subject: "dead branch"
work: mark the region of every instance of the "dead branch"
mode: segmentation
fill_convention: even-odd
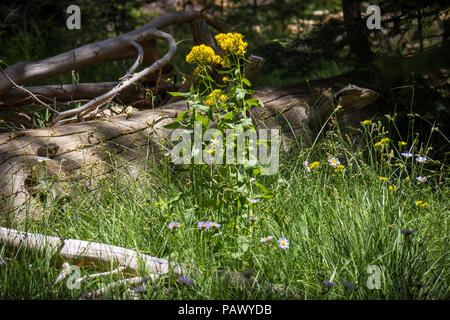
[[[162,29],[170,25],[176,24],[187,23],[202,18],[210,25],[221,32],[226,32],[226,27],[221,23],[215,20],[213,16],[203,12],[193,11],[187,12],[179,12],[166,15],[158,18],[152,21],[140,28],[117,37],[97,42],[83,46],[47,59],[35,62],[22,62],[9,67],[4,70],[7,75],[18,85],[22,85],[29,82],[43,80],[54,76],[90,65],[104,62],[135,57],[135,48],[132,44],[132,40],[138,43],[143,47],[144,55],[144,61],[147,65],[151,65],[157,58],[149,59],[154,54],[150,51],[154,48],[151,35],[151,32],[156,29]],[[2,75],[0,77],[0,97],[4,96],[12,87],[11,82]],[[144,35],[150,30],[149,37],[142,37],[143,33]]]
[[[170,34],[154,29],[149,31],[143,36],[145,37],[150,35],[156,38],[163,39],[167,41],[169,45],[169,50],[164,56],[149,67],[135,74],[128,79],[120,83],[108,92],[77,108],[65,111],[58,114],[52,122],[54,126],[61,120],[72,115],[78,114],[82,117],[84,116],[93,110],[108,102],[116,96],[118,92],[132,84],[137,82],[145,76],[154,72],[168,63],[175,53],[176,49],[176,41]]]
[[[23,87],[26,91],[14,88],[9,91],[3,98],[2,103],[12,108],[18,108],[27,105],[33,104],[34,96],[47,103],[52,102],[54,98],[60,103],[75,103],[81,100],[88,101],[95,97],[99,96],[106,93],[119,84],[119,82],[100,82],[96,83],[65,84],[57,85],[51,85],[39,86]],[[177,91],[181,85],[166,83],[161,84],[147,89],[143,86],[138,84],[131,85],[124,89],[116,96],[114,100],[118,100],[122,103],[136,105],[134,103],[151,106],[149,102],[145,103],[147,90],[155,94],[161,94],[170,91]]]
[[[98,268],[109,268],[112,264],[118,265],[121,271],[136,275],[142,270],[149,276],[139,276],[114,282],[98,290],[83,294],[82,298],[95,298],[114,288],[125,284],[129,285],[138,284],[172,274],[177,277],[186,276],[198,277],[202,276],[201,272],[195,267],[177,263],[143,254],[133,250],[107,244],[74,239],[66,239],[21,231],[0,227],[0,244],[17,249],[26,249],[40,253],[49,252],[54,256],[63,257],[67,263],[89,265]],[[231,288],[240,288],[253,289],[260,286],[256,278],[249,274],[230,271],[217,271],[216,274],[229,283]],[[291,297],[298,297],[295,293],[287,292],[284,287],[265,282],[260,287],[269,292],[284,293]],[[57,277],[58,282],[64,278],[64,274]],[[90,276],[95,277],[104,275],[105,273]]]

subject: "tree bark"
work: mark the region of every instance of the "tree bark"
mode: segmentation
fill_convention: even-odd
[[[344,19],[345,28],[347,33],[347,37],[351,52],[355,57],[357,63],[367,65],[372,62],[372,54],[369,43],[368,38],[367,28],[364,23],[361,17],[361,9],[359,0],[342,0],[342,7]]]

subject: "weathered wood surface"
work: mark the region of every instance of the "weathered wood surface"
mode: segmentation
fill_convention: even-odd
[[[25,232],[0,226],[0,246],[15,250],[28,250],[42,254],[47,251],[54,262],[63,262],[70,264],[88,266],[95,269],[109,270],[112,266],[119,267],[116,271],[120,270],[126,276],[143,274],[146,275],[117,281],[99,290],[85,293],[82,298],[94,298],[102,295],[109,287],[113,288],[120,284],[132,285],[156,279],[161,275],[168,275],[172,273],[175,277],[186,276],[197,278],[202,277],[202,272],[196,267],[155,257],[122,247],[101,243],[75,239],[64,239],[57,237],[34,233]],[[291,290],[286,290],[284,286],[258,280],[251,274],[230,271],[216,270],[215,274],[227,282],[230,288],[245,288],[250,290],[260,288],[268,292],[277,292],[291,298],[299,299],[297,293]],[[115,271],[104,273],[109,275]],[[101,276],[100,273],[93,276]]]
[[[175,263],[169,265],[169,261],[144,254],[125,248],[106,244],[75,239],[62,239],[55,237],[38,234],[19,231],[12,229],[0,227],[0,244],[17,249],[24,248],[41,253],[46,250],[51,250],[54,255],[59,255],[72,264],[94,265],[99,269],[110,269],[112,263],[120,267],[125,267],[122,272],[126,273],[137,274],[141,267],[145,268],[147,273],[154,274],[168,274],[171,267],[175,275],[181,275],[189,273],[187,268]]]
[[[70,180],[83,180],[88,187],[95,187],[96,182],[101,176],[113,171],[113,167],[119,166],[113,156],[117,156],[127,162],[143,165],[147,158],[147,152],[158,157],[161,150],[159,141],[167,137],[170,131],[163,128],[163,125],[172,122],[176,114],[175,110],[155,111],[150,110],[136,113],[127,120],[125,115],[118,116],[100,120],[73,124],[52,128],[19,131],[12,133],[5,133],[0,135],[0,211],[7,215],[18,213],[13,219],[22,219],[29,214],[31,218],[39,218],[41,213],[39,199],[39,190],[48,189],[50,181],[64,182]],[[47,154],[45,145],[53,144],[57,146],[56,155]],[[49,158],[43,161],[43,157]]]

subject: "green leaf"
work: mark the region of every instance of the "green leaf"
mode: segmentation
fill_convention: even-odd
[[[209,123],[209,119],[205,118],[204,116],[199,113],[197,113],[195,119],[196,121],[200,121],[202,124],[203,129],[206,129],[208,127]]]
[[[189,97],[190,93],[188,92],[189,93],[175,92],[167,92],[171,95],[174,96],[178,96]]]
[[[258,105],[256,106],[260,105],[260,104],[259,100],[255,99],[248,99],[247,101],[246,99],[246,104],[251,106],[252,105]]]
[[[234,112],[229,112],[223,116],[220,117],[221,120],[225,120],[232,119],[234,115]]]
[[[248,79],[244,78],[242,80],[244,84],[245,84],[250,87],[251,87],[251,83]]]
[[[181,123],[177,121],[170,123],[163,126],[164,128],[169,129],[176,129],[180,127],[181,125]]]
[[[187,111],[182,111],[184,112],[180,113],[176,119],[176,121],[180,121],[184,119],[188,113],[192,112],[192,110],[185,110]]]

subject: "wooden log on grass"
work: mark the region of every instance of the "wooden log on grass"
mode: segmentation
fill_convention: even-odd
[[[96,298],[121,285],[134,285],[157,279],[161,276],[167,276],[171,275],[176,277],[187,276],[198,279],[203,274],[196,267],[170,261],[140,253],[134,250],[102,243],[73,239],[64,239],[60,237],[49,236],[41,234],[25,232],[0,226],[0,246],[15,250],[28,250],[42,254],[47,251],[51,257],[55,257],[54,261],[65,261],[65,265],[71,264],[91,267],[97,269],[110,269],[112,265],[119,268],[112,271],[83,277],[85,279],[94,278],[115,273],[119,271],[126,275],[136,276],[113,282],[98,290],[84,293],[81,298]],[[238,288],[250,290],[260,288],[268,292],[277,292],[291,298],[300,298],[297,294],[291,290],[287,291],[284,287],[267,282],[259,281],[249,273],[242,273],[231,271],[226,272],[218,270],[214,273],[227,283],[230,288]],[[60,275],[55,281],[58,282],[65,277]],[[140,274],[145,276],[137,276]]]
[[[81,183],[87,189],[97,188],[99,180],[121,170],[132,176],[138,177],[142,173],[138,170],[149,165],[148,158],[158,160],[166,151],[160,141],[169,139],[171,132],[163,126],[174,121],[178,113],[186,109],[186,103],[182,101],[154,110],[146,110],[135,112],[129,118],[125,115],[49,128],[18,131],[0,134],[0,213],[0,226],[7,221],[23,221],[27,218],[40,219],[47,202],[43,192],[57,198],[64,198],[69,191],[64,190],[65,183],[76,181]],[[320,126],[332,112],[335,107],[319,81],[288,88],[266,88],[254,91],[253,97],[258,99],[265,107],[254,107],[251,113],[257,127],[280,128],[283,138],[296,141],[301,145],[310,145],[318,131],[310,127]],[[362,108],[376,98],[372,90],[359,88],[343,91],[350,94],[349,99],[344,96],[340,98],[344,115]],[[320,105],[313,105],[317,101],[323,101]]]

